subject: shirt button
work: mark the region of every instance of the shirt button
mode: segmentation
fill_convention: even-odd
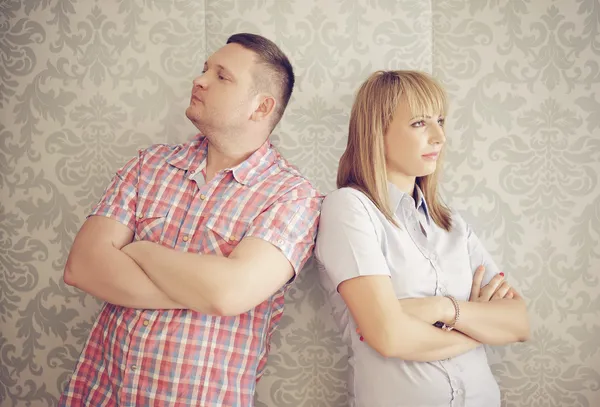
[[[131,368],[132,371],[136,371],[137,370],[137,366],[136,365],[132,365]]]
[[[201,200],[205,200],[206,198],[207,197],[203,194],[201,194],[200,197]]]
[[[197,171],[195,170],[191,170],[190,173],[193,174]]]
[[[189,238],[186,234],[185,237],[184,235],[182,239],[185,243],[186,242],[190,239]]]
[[[141,220],[143,217],[140,213],[137,217],[138,220]]]
[[[144,320],[143,323],[144,326],[148,326],[149,325],[149,321],[148,320]]]
[[[230,242],[232,242],[236,241],[236,238],[234,236],[230,236],[229,239]]]
[[[462,389],[458,389],[457,392],[458,395],[462,395],[463,392]]]

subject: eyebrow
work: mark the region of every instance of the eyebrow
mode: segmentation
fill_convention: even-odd
[[[416,115],[418,116],[415,116],[410,119],[411,121],[415,119],[430,119],[433,117],[428,115],[426,116],[420,115]],[[442,114],[437,115],[440,117],[444,117],[444,115]]]
[[[215,66],[219,69],[223,71],[228,75],[232,77],[232,79],[235,79],[235,75],[228,69],[222,65],[220,64],[215,64]],[[205,61],[204,66],[205,70],[209,64],[209,61]]]

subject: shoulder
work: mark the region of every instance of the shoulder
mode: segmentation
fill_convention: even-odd
[[[342,219],[347,217],[354,218],[361,218],[371,220],[376,209],[374,205],[364,193],[354,188],[349,187],[345,187],[333,191],[326,196],[323,201],[321,218]]]
[[[271,174],[271,177],[275,178],[277,183],[284,192],[283,195],[288,199],[299,199],[314,198],[321,201],[323,199],[323,195],[314,184],[294,166],[281,156],[278,156],[274,163],[278,170]]]
[[[144,161],[160,159],[164,159],[165,160],[173,156],[178,153],[182,150],[189,147],[190,143],[186,144],[166,144],[156,143],[158,144],[153,144],[143,149],[139,150],[139,155]]]

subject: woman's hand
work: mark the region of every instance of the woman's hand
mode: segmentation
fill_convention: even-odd
[[[486,302],[499,299],[510,299],[514,298],[515,293],[507,281],[504,280],[504,273],[500,273],[493,277],[488,284],[482,287],[481,285],[485,270],[485,266],[479,266],[474,274],[469,301],[476,302]]]

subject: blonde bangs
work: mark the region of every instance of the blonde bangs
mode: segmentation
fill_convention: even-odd
[[[405,99],[413,116],[433,116],[437,115],[446,116],[448,107],[446,92],[436,80],[425,73],[408,71],[404,73],[400,91]]]

